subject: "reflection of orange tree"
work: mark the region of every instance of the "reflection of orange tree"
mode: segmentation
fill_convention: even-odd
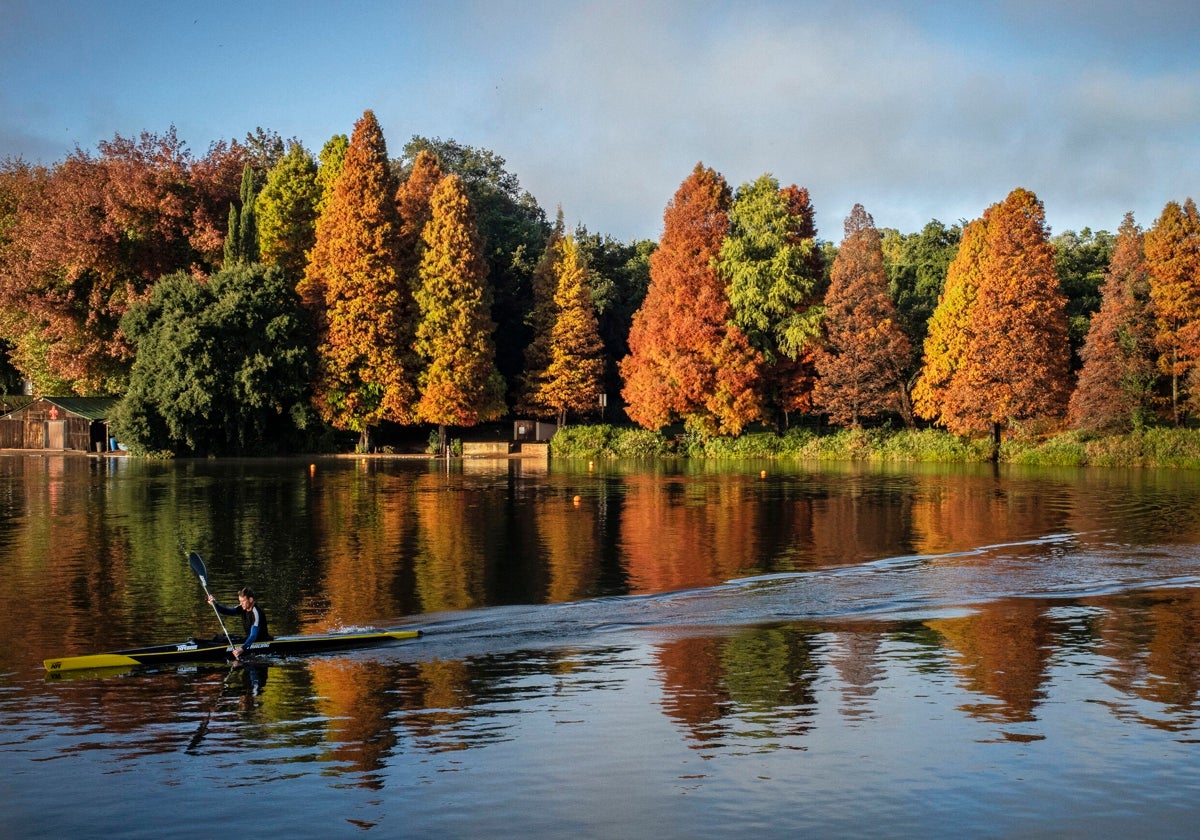
[[[1047,492],[1044,486],[1031,487],[1027,493],[1019,480],[1002,481],[983,476],[958,476],[938,475],[929,477],[917,475],[915,479],[915,498],[912,505],[912,525],[914,550],[919,553],[933,554],[965,550],[1012,539],[1014,535],[1040,536],[1061,530],[1069,524],[1067,512],[1060,506],[1046,502]]]
[[[352,662],[334,659],[314,659],[310,664],[315,695],[319,697],[318,705],[322,716],[327,720],[326,739],[332,746],[329,758],[365,774],[381,770],[398,740],[390,717],[399,702],[395,693],[396,676],[380,662]],[[363,783],[372,787],[382,786],[381,780],[368,777]]]
[[[1036,720],[1035,708],[1044,697],[1042,685],[1046,677],[1047,663],[1052,651],[1050,620],[1045,614],[1045,606],[1033,600],[1016,599],[983,605],[976,614],[965,617],[933,620],[926,624],[939,633],[953,656],[964,686],[969,691],[994,698],[999,703],[983,702],[966,706],[964,710],[981,719],[1004,722],[1022,722]]]
[[[627,559],[632,592],[660,592],[714,584],[736,577],[754,564],[759,554],[759,505],[749,498],[744,475],[716,474],[704,481],[650,474],[638,474],[627,477],[620,548]]]
[[[472,608],[485,603],[484,578],[487,543],[479,531],[478,497],[464,487],[462,475],[423,474],[417,481],[415,507],[417,526],[417,551],[414,564],[418,597],[424,612]]]
[[[537,531],[545,549],[550,577],[547,594],[548,602],[559,603],[575,600],[595,594],[600,562],[598,554],[602,538],[596,533],[597,525],[595,509],[591,504],[575,506],[560,496],[551,496],[538,505],[536,515]]]
[[[314,493],[314,527],[318,528],[325,555],[324,574],[320,596],[328,602],[317,612],[324,617],[311,629],[322,632],[343,627],[364,626],[396,616],[404,610],[396,598],[396,579],[402,567],[403,545],[413,530],[413,475],[407,471],[392,472],[374,471],[368,461],[361,461],[356,478],[338,492]]]
[[[1200,643],[1196,630],[1200,625],[1200,592],[1193,590],[1147,593],[1135,605],[1115,604],[1105,599],[1106,613],[1099,626],[1103,641],[1101,652],[1110,657],[1109,682],[1118,692],[1164,706],[1166,713],[1182,716],[1182,721],[1139,719],[1154,726],[1169,730],[1196,725],[1195,707],[1200,688]]]
[[[776,738],[808,732],[817,701],[812,687],[819,667],[812,654],[812,633],[797,627],[752,630],[727,637],[684,638],[661,646],[656,657],[663,676],[664,694],[663,707],[666,714],[687,728],[689,736],[701,745],[719,745],[726,737]]]

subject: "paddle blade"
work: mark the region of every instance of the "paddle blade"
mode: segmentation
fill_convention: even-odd
[[[207,576],[205,564],[199,554],[195,552],[189,553],[189,564],[192,570],[202,581],[206,580]]]

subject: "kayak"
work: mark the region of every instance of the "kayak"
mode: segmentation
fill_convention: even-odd
[[[45,669],[51,673],[87,669],[94,669],[189,662],[231,661],[233,648],[225,639],[207,640],[192,639],[185,642],[105,653],[68,657],[53,658],[44,660]],[[421,630],[399,630],[379,631],[367,631],[312,635],[280,636],[265,642],[256,642],[249,653],[256,658],[262,655],[305,654],[372,646],[419,637]]]

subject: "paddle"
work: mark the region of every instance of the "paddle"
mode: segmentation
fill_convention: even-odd
[[[197,575],[207,596],[210,596],[207,586],[206,578],[207,578],[206,568],[202,559],[196,552],[189,553],[189,564],[194,573]],[[233,647],[232,641],[218,611],[214,602],[210,602],[223,631],[230,646]]]

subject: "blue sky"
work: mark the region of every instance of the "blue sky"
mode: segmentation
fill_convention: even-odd
[[[561,205],[567,222],[624,239],[659,237],[663,208],[698,160],[720,171],[735,188],[767,172],[810,189],[821,238],[840,242],[843,220],[858,202],[880,225],[915,232],[933,217],[948,222],[974,218],[1017,186],[1032,189],[1043,200],[1052,231],[1117,228],[1127,209],[1149,227],[1167,201],[1200,196],[1200,15],[1193,1],[999,0],[990,3],[898,2],[527,2],[304,2],[0,0],[0,154],[50,163],[118,134],[165,131],[171,124],[198,156],[216,139],[240,139],[260,125],[317,150],[334,133],[349,133],[364,109],[374,109],[394,156],[413,134],[452,139],[497,152],[551,217]]]

